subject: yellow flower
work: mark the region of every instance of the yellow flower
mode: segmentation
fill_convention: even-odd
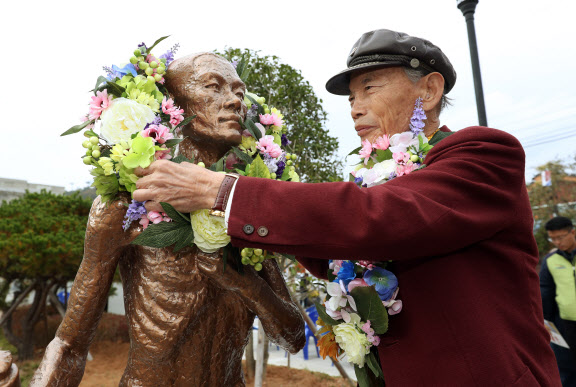
[[[128,153],[131,143],[131,141],[120,141],[112,147],[110,158],[117,163],[119,163]],[[116,170],[117,172],[119,168],[117,165]]]
[[[99,161],[98,159],[98,164],[103,168],[105,176],[106,175],[112,175],[114,172],[114,164],[111,158],[105,157],[100,157]]]
[[[332,330],[332,326],[329,325],[319,318],[318,317],[317,324],[322,328],[316,332],[316,336],[321,338],[318,341],[317,345],[319,349],[320,355],[324,360],[327,356],[338,362],[338,357],[341,351],[338,345],[335,340],[335,336]]]
[[[221,248],[225,246],[230,242],[230,238],[227,234],[227,230],[225,226],[223,218],[209,215],[210,211],[206,209],[204,210],[197,210],[191,214],[191,219],[192,229],[194,233],[194,242],[201,251],[208,253],[212,253],[217,251]]]
[[[255,154],[257,149],[256,146],[256,140],[252,137],[242,136],[242,142],[239,146],[239,148],[247,153],[251,156]]]

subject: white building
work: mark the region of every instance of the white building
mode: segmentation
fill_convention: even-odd
[[[3,200],[9,201],[18,198],[22,196],[26,193],[26,189],[30,192],[35,193],[39,192],[43,189],[50,191],[55,194],[63,194],[65,191],[65,187],[37,184],[28,183],[27,181],[14,179],[0,178],[0,205]]]

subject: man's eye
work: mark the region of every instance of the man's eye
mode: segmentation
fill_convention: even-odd
[[[366,85],[368,86],[365,86],[365,90],[369,90],[374,87],[370,85]]]

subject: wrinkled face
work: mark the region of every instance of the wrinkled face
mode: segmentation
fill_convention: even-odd
[[[549,239],[559,250],[571,252],[572,250],[576,249],[576,230],[572,229],[572,230],[563,229],[559,230],[547,231]]]
[[[228,144],[239,144],[241,140],[241,134],[242,130],[239,121],[245,117],[246,109],[244,102],[245,86],[231,64],[220,58],[210,55],[203,55],[195,60],[193,72],[186,87],[186,92],[182,97],[183,101],[182,106],[185,111],[186,116],[196,115],[190,126],[191,130],[184,133],[197,141],[216,141]]]
[[[367,139],[373,142],[378,137],[384,134],[391,135],[409,130],[409,124],[416,99],[421,95],[419,83],[413,83],[406,75],[402,67],[393,67],[373,70],[360,71],[352,74],[349,87],[351,93],[349,99],[351,107],[351,113],[357,133],[363,141]]]

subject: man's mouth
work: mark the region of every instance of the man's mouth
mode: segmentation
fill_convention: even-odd
[[[374,128],[374,126],[364,125],[359,125],[355,127],[356,132],[357,130],[357,135],[361,137],[363,137],[370,131]]]

